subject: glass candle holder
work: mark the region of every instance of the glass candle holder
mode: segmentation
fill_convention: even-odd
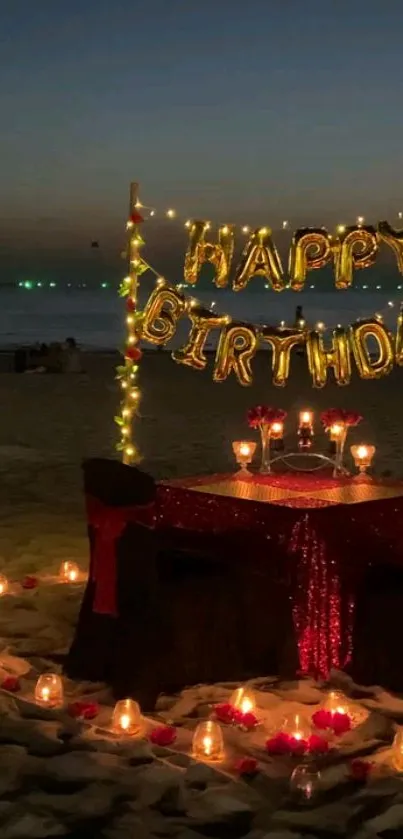
[[[66,561],[61,564],[59,572],[60,579],[65,582],[76,582],[79,578],[80,570],[78,564],[70,561]]]
[[[198,725],[194,732],[192,744],[192,755],[194,759],[211,762],[221,762],[224,758],[224,743],[222,730],[219,724],[211,720],[209,720]]]
[[[243,714],[251,713],[255,713],[256,709],[256,701],[254,693],[252,689],[246,686],[237,689],[233,692],[228,703]]]
[[[8,592],[9,586],[8,580],[4,575],[0,575],[0,597]]]
[[[310,764],[303,764],[296,767],[292,774],[290,781],[290,791],[293,799],[298,803],[308,805],[317,797],[321,787],[321,777],[320,772],[316,770],[314,766]]]
[[[353,445],[350,449],[356,468],[358,468],[360,474],[364,475],[369,467],[370,468],[375,452],[376,451],[375,446],[371,445],[359,444],[361,445]]]
[[[333,715],[335,714],[350,715],[349,703],[347,699],[342,692],[338,691],[330,691],[321,706],[322,709],[329,712]]]
[[[403,729],[399,728],[396,734],[393,742],[392,753],[392,762],[395,769],[399,772],[403,772]]]
[[[298,741],[308,741],[311,735],[311,726],[308,720],[300,714],[295,714],[289,716],[284,719],[281,728],[281,732]]]
[[[64,699],[64,695],[62,679],[58,674],[52,673],[46,673],[39,677],[35,687],[35,700],[38,705],[45,708],[51,708],[62,707]]]
[[[309,411],[303,411],[299,413],[298,440],[298,448],[303,451],[308,450],[312,447],[314,434],[313,429],[313,412]]]
[[[112,717],[112,726],[114,733],[123,736],[134,736],[140,734],[142,727],[142,718],[139,704],[131,698],[127,698],[117,702],[114,709]]]
[[[247,467],[252,461],[256,448],[256,442],[246,441],[234,441],[232,444],[234,455],[242,473],[249,474]]]
[[[299,429],[305,428],[310,429],[313,433],[313,412],[304,410],[299,413]]]

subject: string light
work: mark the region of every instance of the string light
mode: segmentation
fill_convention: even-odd
[[[284,220],[282,223],[282,228],[283,230],[288,229],[289,225],[289,224],[288,220]]]
[[[339,224],[337,227],[337,232],[340,233],[344,233],[346,229],[346,226],[343,224]]]
[[[140,248],[144,244],[139,227],[143,219],[137,210],[143,206],[137,196],[138,185],[132,183],[130,193],[130,214],[126,227],[128,235],[127,254],[129,269],[127,276],[123,278],[119,291],[120,295],[126,300],[127,313],[126,318],[127,333],[124,351],[124,364],[117,367],[117,377],[120,382],[122,393],[122,398],[120,415],[115,417],[115,421],[119,428],[121,439],[116,448],[122,452],[123,463],[128,464],[138,459],[138,453],[132,439],[132,421],[134,412],[140,393],[135,384],[136,375],[138,370],[138,363],[142,354],[140,349],[136,346],[139,340],[137,326],[138,322],[137,303],[139,277],[147,268],[140,256]],[[135,392],[137,397],[132,397]]]
[[[245,234],[248,234],[250,231],[250,227],[246,225],[245,224],[242,228],[242,232]]]
[[[365,220],[363,216],[358,216],[357,219],[357,225],[359,226],[363,225],[363,224]]]
[[[168,218],[172,219],[176,217],[176,212],[175,210],[171,208],[172,209],[168,209],[166,214]]]

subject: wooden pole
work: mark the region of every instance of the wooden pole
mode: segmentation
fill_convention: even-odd
[[[131,219],[137,212],[137,207],[139,184],[133,181],[130,186],[129,215],[127,225],[127,254],[128,266],[126,282],[128,292],[127,297],[131,308],[127,310],[126,323],[127,333],[125,347],[125,360],[126,374],[122,380],[123,396],[121,409],[122,419],[121,429],[123,446],[122,453],[123,464],[129,464],[138,459],[138,453],[133,441],[133,421],[140,395],[138,388],[134,385],[135,375],[132,371],[136,361],[132,354],[136,352],[136,345],[138,341],[138,336],[136,330],[136,318],[138,291],[138,267],[140,263],[139,249],[141,242],[137,225]]]

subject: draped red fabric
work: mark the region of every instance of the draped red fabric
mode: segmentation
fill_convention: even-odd
[[[135,523],[150,527],[154,526],[154,505],[119,507],[107,506],[94,497],[86,496],[86,503],[88,525],[94,529],[94,541],[90,569],[90,578],[95,582],[95,593],[93,607],[95,613],[117,617],[118,613],[117,604],[117,567],[116,544],[128,523]]]

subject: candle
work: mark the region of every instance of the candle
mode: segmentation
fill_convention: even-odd
[[[308,741],[311,734],[311,727],[306,719],[299,714],[296,714],[284,719],[281,730],[285,734],[297,741]]]
[[[311,411],[302,411],[299,415],[299,427],[302,428],[312,428],[313,424],[313,412]]]
[[[320,772],[316,771],[314,767],[309,765],[300,765],[293,771],[290,781],[290,790],[293,798],[300,804],[308,804],[317,795],[320,790],[321,782],[321,777]]]
[[[35,691],[35,700],[38,705],[51,708],[60,707],[63,705],[63,685],[61,677],[57,674],[51,673],[40,675],[36,684]]]
[[[9,586],[7,578],[3,575],[0,575],[0,596],[1,596],[7,593]]]
[[[66,561],[61,564],[59,574],[62,581],[67,582],[74,582],[78,580],[80,572],[79,566],[75,562]]]
[[[234,691],[229,700],[230,705],[243,714],[254,713],[256,708],[256,702],[254,692],[248,687],[240,687]]]
[[[359,474],[365,474],[366,470],[371,466],[372,460],[376,450],[375,446],[369,445],[365,445],[364,444],[351,446],[350,450],[354,460],[355,465],[359,470]]]
[[[277,440],[282,438],[284,426],[282,422],[275,422],[271,425],[270,430],[270,435],[273,440]]]
[[[207,722],[200,723],[195,730],[192,743],[192,755],[195,759],[216,762],[221,762],[224,758],[224,744],[222,730],[219,724],[209,719]]]
[[[115,706],[112,718],[112,727],[115,733],[122,736],[130,736],[140,734],[142,729],[142,719],[140,707],[133,699],[128,698],[123,700],[118,701]]]
[[[234,441],[232,444],[233,451],[237,462],[240,466],[243,473],[248,473],[247,465],[252,461],[256,448],[256,442],[244,441]]]

